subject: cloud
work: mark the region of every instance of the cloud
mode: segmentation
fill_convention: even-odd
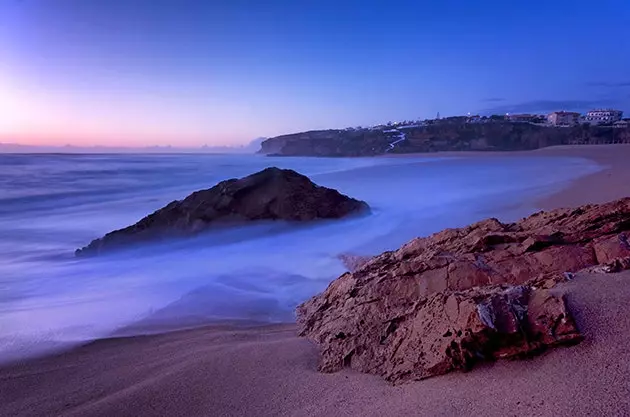
[[[517,113],[544,113],[554,111],[563,110],[584,111],[596,107],[608,104],[612,104],[610,100],[535,100],[513,104],[509,104],[492,107],[481,111],[480,114],[494,114]]]
[[[485,98],[480,101],[487,102],[501,102],[507,100],[504,98]]]
[[[591,87],[606,87],[615,88],[626,87],[630,87],[630,81],[625,81],[627,82],[588,82],[587,85]]]

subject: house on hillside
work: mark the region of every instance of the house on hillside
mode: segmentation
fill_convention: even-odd
[[[609,109],[594,109],[596,110],[591,110],[585,115],[584,122],[595,125],[604,124],[612,124],[622,120],[623,112],[619,110]]]
[[[578,124],[580,119],[580,113],[575,112],[557,111],[550,113],[547,117],[548,123],[554,126],[574,126]]]

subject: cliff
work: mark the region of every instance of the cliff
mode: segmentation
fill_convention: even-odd
[[[274,137],[263,141],[259,153],[271,155],[294,156],[370,156],[384,154],[389,145],[388,135],[379,130],[331,130],[311,131]]]
[[[280,136],[262,141],[260,153],[272,155],[293,156],[370,156],[388,153],[406,153],[452,151],[508,151],[529,150],[556,145],[583,144],[630,143],[630,128],[624,128],[579,126],[571,127],[554,127],[524,123],[497,121],[489,123],[465,123],[458,121],[453,122],[446,119],[427,126],[387,127],[382,130],[361,129],[357,130],[334,130],[312,131]]]

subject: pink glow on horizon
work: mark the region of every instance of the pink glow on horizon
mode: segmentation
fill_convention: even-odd
[[[165,91],[121,91],[102,89],[65,91],[61,88],[54,89],[37,87],[36,83],[10,78],[0,71],[0,142],[30,145],[53,145],[137,147],[170,145],[179,147],[220,146],[236,146],[248,143],[253,139],[262,135],[254,127],[267,125],[268,121],[257,115],[254,108],[237,102],[219,102],[200,94],[195,95]],[[283,129],[272,133],[281,135]]]

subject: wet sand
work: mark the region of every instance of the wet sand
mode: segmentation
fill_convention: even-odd
[[[585,204],[596,203],[602,203],[624,197],[630,196],[630,144],[621,145],[581,145],[561,147],[553,147],[539,150],[531,153],[548,156],[557,156],[555,155],[578,157],[590,159],[604,167],[603,171],[575,180],[571,186],[536,203],[543,209],[551,209],[561,207],[573,207]]]
[[[569,304],[586,339],[578,346],[556,349],[536,358],[523,361],[504,361],[479,367],[468,373],[456,373],[399,386],[391,386],[377,377],[346,371],[334,374],[320,374],[315,371],[317,357],[315,348],[306,341],[296,338],[293,324],[234,330],[215,326],[154,336],[101,340],[64,354],[30,361],[0,370],[0,416],[151,416],[392,416],[411,415],[434,416],[621,416],[630,415],[630,300],[630,273],[603,276],[581,276],[566,285]]]
[[[469,373],[456,373],[394,387],[377,377],[346,371],[334,374],[316,373],[317,351],[310,343],[295,336],[295,326],[291,324],[259,327],[220,325],[157,335],[100,340],[58,355],[24,361],[0,369],[0,416],[7,416],[327,416],[391,416],[410,415],[433,416],[543,416],[630,415],[630,300],[630,272],[620,274],[592,276],[582,275],[563,286],[585,341],[574,347],[556,349],[536,358],[523,361],[503,361],[478,367]],[[544,209],[605,201],[630,195],[630,145],[609,145],[552,148],[521,154],[578,156],[592,159],[607,167],[603,171],[576,181],[566,190],[536,203]]]
[[[481,157],[486,158],[491,157],[502,158],[534,156],[539,157],[571,157],[589,159],[602,166],[603,170],[594,174],[577,179],[570,186],[556,194],[537,201],[536,205],[541,209],[548,210],[561,207],[573,207],[593,203],[601,203],[624,197],[630,196],[630,144],[618,144],[614,145],[578,145],[549,147],[532,151],[504,152],[443,152],[423,154],[399,154],[382,156],[386,158],[433,157]]]

